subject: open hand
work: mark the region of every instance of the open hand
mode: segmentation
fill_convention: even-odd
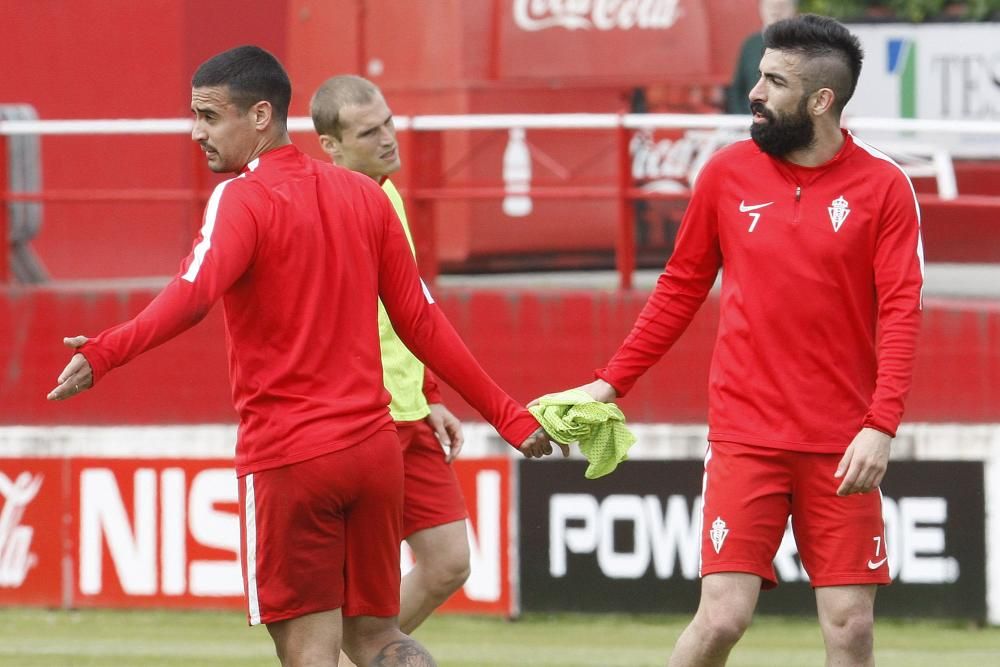
[[[83,354],[75,353],[56,381],[60,383],[47,395],[47,400],[64,400],[76,395],[93,386],[92,368]],[[86,336],[66,337],[63,341],[68,348],[76,349],[85,344],[88,340]]]

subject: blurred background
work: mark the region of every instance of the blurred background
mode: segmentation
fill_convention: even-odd
[[[8,241],[0,267],[0,604],[75,607],[241,608],[235,481],[230,460],[235,434],[219,308],[191,331],[109,375],[98,390],[57,405],[44,400],[68,357],[62,336],[96,333],[139,312],[176,270],[200,227],[202,207],[216,181],[189,135],[190,76],[201,61],[227,48],[252,42],[271,51],[285,64],[293,84],[291,129],[295,144],[321,158],[307,114],[310,95],[330,75],[356,72],[379,84],[396,116],[404,168],[396,180],[405,198],[421,267],[443,309],[488,371],[519,401],[588,381],[623,340],[667,257],[698,171],[715,149],[747,136],[747,109],[727,106],[744,41],[760,32],[764,18],[756,0],[144,0],[33,0],[0,8],[0,223]],[[1000,622],[1000,1],[888,0],[877,2],[802,0],[797,9],[840,16],[860,38],[867,55],[858,91],[846,110],[845,125],[898,160],[911,176],[921,205],[927,269],[924,325],[911,398],[884,487],[894,585],[879,596],[879,614]],[[707,405],[707,373],[719,310],[713,295],[673,351],[620,403],[640,438],[630,461],[607,479],[584,481],[581,461],[521,463],[453,392],[446,401],[466,422],[470,441],[457,464],[470,509],[474,575],[446,610],[512,617],[524,611],[691,612],[697,601],[697,533]],[[812,600],[789,534],[775,564],[784,585],[761,598],[764,612],[812,615]]]

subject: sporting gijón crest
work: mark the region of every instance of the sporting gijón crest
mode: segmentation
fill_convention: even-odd
[[[843,225],[851,211],[847,201],[842,195],[834,200],[828,208],[829,216],[835,232],[838,232],[841,226]]]

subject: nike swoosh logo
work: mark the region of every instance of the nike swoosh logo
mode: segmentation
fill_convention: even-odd
[[[755,210],[769,206],[775,202],[768,202],[763,204],[753,205],[745,205],[744,201],[741,201],[739,207],[740,212],[747,212]]]
[[[874,570],[880,567],[886,562],[887,558],[884,558],[876,562],[874,562],[871,560],[868,561],[867,565],[869,569]]]

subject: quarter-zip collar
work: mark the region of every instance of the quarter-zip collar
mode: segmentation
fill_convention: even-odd
[[[782,173],[792,182],[799,186],[804,187],[808,186],[821,176],[826,173],[834,166],[845,160],[856,151],[857,147],[853,140],[853,135],[847,130],[841,129],[844,141],[839,151],[828,161],[820,165],[809,167],[796,164],[783,159],[768,156]]]

